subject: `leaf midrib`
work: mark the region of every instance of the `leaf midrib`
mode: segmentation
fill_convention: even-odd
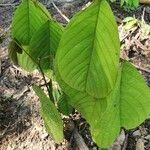
[[[90,54],[91,54],[90,57],[91,55],[88,65],[87,72],[85,78],[86,76],[86,81],[85,79],[86,83],[85,85],[85,89],[86,91],[87,87],[89,72],[90,66],[93,55],[94,47],[96,40],[96,38],[93,38],[93,44],[92,42],[93,47]],[[96,33],[96,30],[98,25],[98,21],[100,10],[100,5],[102,1],[102,0],[99,1],[101,2],[98,2],[99,4],[97,16],[96,18],[95,29],[93,37],[95,37]],[[95,5],[95,4],[94,3],[94,5]]]
[[[31,33],[30,29],[31,31],[30,26],[30,2],[29,1],[31,0],[27,0],[27,5],[28,13],[27,17],[29,30],[28,31],[28,45],[30,40],[30,33]],[[31,3],[32,3],[32,2],[31,1]]]

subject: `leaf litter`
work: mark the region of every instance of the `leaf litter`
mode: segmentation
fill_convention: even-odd
[[[66,139],[61,145],[56,145],[47,133],[43,125],[43,122],[39,114],[39,102],[37,97],[32,90],[31,87],[33,83],[38,83],[41,85],[43,85],[42,77],[37,72],[30,74],[24,71],[20,68],[13,65],[8,58],[7,45],[9,41],[11,18],[17,4],[18,6],[18,1],[10,0],[6,0],[5,3],[15,3],[15,5],[11,5],[3,7],[0,6],[0,75],[0,150],[26,149],[30,150],[31,149],[45,150],[50,149],[64,150],[68,149],[72,150],[78,147],[76,140],[76,138],[72,136],[72,130],[67,130],[66,128],[65,133]],[[149,33],[150,35],[149,26],[150,22],[148,6],[146,5],[140,5],[138,9],[134,12],[126,12],[119,8],[118,4],[113,4],[112,7],[118,23],[118,29],[120,34],[121,48],[121,58],[126,59],[133,63],[137,68],[144,76],[149,86],[150,86],[150,42]],[[150,119],[147,119],[144,123],[135,129],[127,131],[122,130],[120,135],[116,141],[109,150],[135,150],[150,149]],[[86,122],[80,115],[77,111],[73,115],[68,118],[64,118],[64,124],[69,121],[74,123],[76,129],[88,148],[88,149],[93,150],[97,150],[98,148],[92,140],[89,130],[89,126]],[[88,3],[88,0],[80,1],[64,3],[57,2],[55,3],[64,15],[65,15],[69,18],[71,18],[75,12],[79,11],[82,8]],[[56,19],[64,25],[66,24],[66,22],[53,6],[50,4],[46,6],[52,13],[54,18]],[[134,22],[129,24],[129,28],[125,29],[126,23],[123,22],[123,20],[126,16],[130,16],[134,19]]]

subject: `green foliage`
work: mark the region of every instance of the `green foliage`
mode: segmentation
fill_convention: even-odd
[[[36,63],[39,63],[39,58],[40,60],[40,64],[43,70],[52,69],[53,69],[53,62],[56,52],[61,36],[61,35],[63,32],[63,28],[55,22],[51,20],[49,20],[44,24],[40,27],[40,28],[33,36],[30,42],[29,47],[29,53],[32,57]]]
[[[126,17],[123,21],[125,24],[124,28],[126,29],[124,30],[128,30],[132,28],[136,25],[137,25],[138,21],[138,20],[132,17]]]
[[[29,50],[28,46],[25,46],[21,45],[21,43],[15,39],[13,39],[9,44],[8,48],[9,52],[9,55],[14,64],[19,65],[23,68],[28,71],[31,71],[35,69],[37,65],[33,62],[31,57],[29,57],[28,53],[27,55],[28,48]]]
[[[46,9],[45,10],[43,5],[37,2],[33,2],[32,0],[23,0],[19,7],[17,9],[13,18],[12,27],[12,38],[19,42],[20,46],[25,48],[22,55],[18,54],[18,62],[21,67],[28,71],[31,71],[35,69],[36,68],[36,64],[32,62],[31,58],[28,56],[29,50],[29,43],[32,37],[37,30],[50,18],[50,15],[48,15],[48,11]]]
[[[133,66],[127,62],[123,62],[120,68],[118,75],[116,84],[114,89],[106,98],[102,99],[98,99],[94,98],[83,92],[80,92],[72,88],[63,81],[60,76],[57,69],[57,79],[65,93],[67,93],[69,97],[69,103],[81,113],[86,119],[90,125],[93,138],[97,144],[101,147],[105,148],[112,144],[112,143],[120,132],[120,128],[123,127],[127,129],[135,128],[138,125],[143,122],[146,117],[150,114],[150,89],[146,86],[145,82],[141,76]]]
[[[128,61],[119,62],[120,45],[117,26],[112,12],[106,0],[94,0],[90,6],[84,10],[76,14],[71,20],[64,30],[57,22],[53,21],[47,10],[45,9],[43,5],[35,1],[29,0],[23,0],[23,1],[16,11],[13,19],[12,30],[12,37],[13,41],[10,44],[9,53],[13,60],[27,70],[31,71],[36,68],[39,68],[48,74],[52,71],[54,72],[53,79],[56,78],[61,88],[61,90],[54,88],[52,84],[48,88],[52,98],[57,102],[58,110],[65,115],[69,115],[74,107],[76,109],[80,112],[90,125],[90,128],[93,139],[100,147],[105,148],[110,146],[119,134],[121,128],[131,129],[139,125],[150,113],[150,91],[143,79],[136,69]],[[39,97],[41,104],[41,113],[48,131],[54,138],[57,143],[61,142],[63,138],[63,126],[61,118],[55,106],[52,102],[39,87],[36,86],[32,87]],[[130,17],[127,22],[132,21]]]
[[[46,127],[49,134],[51,134],[54,139],[56,143],[59,143],[63,141],[63,125],[61,117],[55,106],[52,102],[45,94],[42,89],[37,86],[33,86],[33,88],[35,92],[39,98],[41,103],[41,114],[44,121]]]
[[[19,7],[17,9],[14,16],[12,26],[12,36],[13,38],[18,40],[22,45],[28,45],[33,34],[39,29],[42,24],[46,22],[48,18],[44,18],[42,14],[36,6],[38,4],[30,0],[23,0]]]
[[[139,0],[121,0],[121,6],[125,5],[124,9],[125,8],[131,10],[137,8],[139,5]]]
[[[105,148],[112,144],[119,133],[122,126],[128,129],[133,128],[140,124],[149,115],[150,89],[146,86],[144,81],[136,70],[129,63],[125,62],[119,67],[118,55],[119,51],[118,47],[119,43],[116,25],[114,25],[113,17],[111,14],[110,9],[105,1],[96,1],[82,13],[77,14],[70,22],[66,28],[60,42],[56,57],[57,79],[63,90],[70,97],[69,103],[81,113],[86,119],[90,125],[93,138],[99,146]],[[109,79],[114,76],[114,86],[107,86],[108,92],[103,92],[110,81]],[[91,84],[91,89],[87,90],[88,82]],[[92,43],[90,39],[94,39],[94,49]],[[100,9],[100,12],[95,10]],[[97,24],[92,26],[92,23]],[[97,19],[93,20],[95,16]],[[90,64],[89,60],[90,57]]]
[[[119,1],[121,6],[122,7],[126,10],[128,11],[136,9],[139,5],[139,0],[121,0]],[[112,3],[118,1],[116,0],[110,0]]]
[[[101,98],[105,97],[109,93],[110,93],[114,86],[116,80],[117,72],[119,64],[119,55],[120,49],[116,23],[110,8],[108,4],[105,0],[99,1],[101,0],[96,0],[90,7],[76,15],[70,22],[66,28],[60,42],[56,58],[57,63],[61,78],[71,87],[83,92],[85,90],[88,94],[97,98]]]
[[[67,95],[65,94],[63,94],[60,98],[58,102],[58,108],[60,112],[67,116],[73,112],[73,110],[72,106],[68,103],[69,99]]]
[[[120,132],[120,128],[123,127],[127,129],[131,129],[136,127],[143,122],[145,118],[149,116],[150,112],[149,107],[150,109],[149,101],[150,103],[150,91],[148,87],[146,85],[143,79],[139,73],[137,71],[130,63],[126,62],[123,62],[121,66],[119,72],[118,77],[115,88],[114,89],[111,94],[107,97],[108,105],[100,120],[99,119],[99,124],[95,125],[93,129],[93,136],[95,137],[95,141],[101,146],[103,147],[107,147],[112,143],[119,133]]]

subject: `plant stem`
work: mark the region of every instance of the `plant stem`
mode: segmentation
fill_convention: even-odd
[[[20,47],[31,59],[38,67],[42,75],[43,79],[45,83],[45,85],[47,89],[48,95],[51,101],[54,103],[54,100],[52,92],[53,88],[52,87],[52,81],[51,79],[49,84],[48,84],[45,77],[44,73],[40,64],[40,60],[41,60],[40,58],[38,63],[31,57],[33,56],[29,56],[31,55],[18,43],[14,38],[14,42],[18,45],[16,46]]]
[[[66,17],[56,5],[53,0],[52,3],[53,6],[58,12],[66,21],[67,22],[71,21],[69,19],[69,18]]]
[[[50,79],[51,84],[51,88],[50,85],[49,87],[45,77],[45,75],[40,64],[40,60],[39,58],[39,63],[36,63],[39,68],[40,71],[42,75],[43,79],[45,83],[45,85],[47,89],[50,100],[52,100],[52,102],[54,102],[52,92],[52,83]]]
[[[50,92],[51,90],[50,95],[50,99],[51,99],[53,103],[55,103],[54,98],[52,93],[53,89],[52,80],[51,78],[49,83],[48,84]]]

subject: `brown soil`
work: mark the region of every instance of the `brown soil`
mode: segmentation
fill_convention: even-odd
[[[10,25],[12,18],[13,13],[16,7],[14,4],[9,6],[0,6],[0,61],[1,65],[0,70],[0,150],[24,150],[56,150],[65,150],[69,149],[72,150],[77,149],[77,145],[75,139],[73,138],[71,130],[66,130],[65,133],[66,139],[62,144],[58,145],[54,143],[54,142],[45,130],[39,111],[40,107],[38,99],[31,87],[33,83],[43,84],[42,78],[40,74],[36,72],[30,74],[24,71],[20,68],[13,65],[8,57],[7,46],[9,41],[10,33]],[[141,5],[135,11],[129,12],[124,11],[117,3],[111,5],[115,15],[117,19],[121,42],[121,56],[123,59],[127,59],[135,65],[144,76],[147,83],[150,87],[150,42],[147,36],[143,32],[144,26],[138,25],[127,31],[123,29],[125,25],[122,21],[126,16],[131,16],[135,15],[139,20],[143,19],[147,24],[150,23],[150,10],[148,5]],[[144,123],[135,129],[127,131],[122,131],[120,136],[118,139],[110,149],[117,150],[121,150],[124,146],[125,150],[138,150],[143,144],[146,150],[150,150],[150,119],[147,119]],[[73,121],[79,133],[90,150],[95,150],[99,149],[95,143],[92,140],[89,129],[89,126],[83,118],[77,112],[68,118],[64,118],[64,123],[68,122],[72,123]],[[81,0],[70,3],[55,3],[58,7],[69,19],[86,4],[88,0],[79,1]],[[65,25],[66,21],[59,15],[55,8],[51,5],[47,5],[47,7],[52,14],[54,18],[60,22]],[[18,1],[12,0],[6,0],[5,3],[18,3]]]

